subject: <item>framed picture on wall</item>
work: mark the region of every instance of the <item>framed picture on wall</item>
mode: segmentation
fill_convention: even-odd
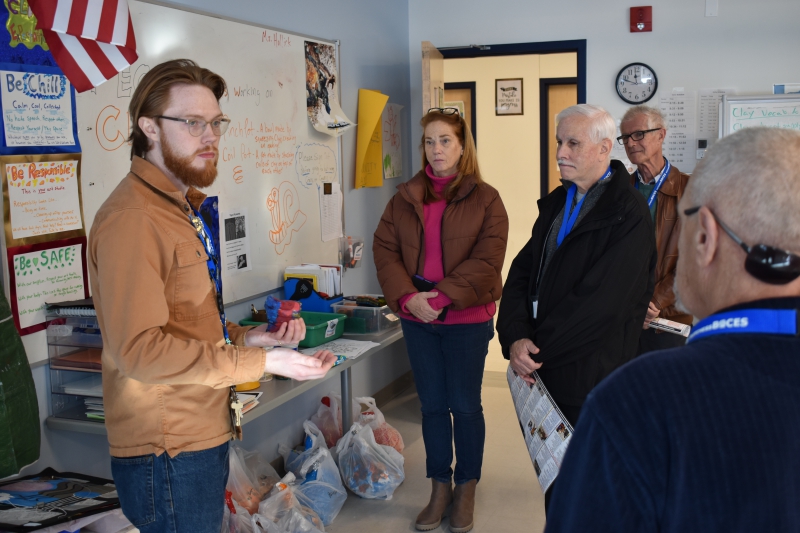
[[[496,115],[523,115],[523,82],[522,78],[513,78],[509,79],[496,79]]]

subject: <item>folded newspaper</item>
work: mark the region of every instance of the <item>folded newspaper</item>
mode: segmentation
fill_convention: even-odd
[[[543,492],[547,491],[557,476],[574,430],[558,408],[536,372],[531,374],[535,384],[528,383],[516,374],[509,365],[507,378],[524,438],[539,482]]]
[[[663,331],[680,335],[686,337],[688,337],[691,331],[691,326],[661,318],[655,318],[650,322],[649,326]]]

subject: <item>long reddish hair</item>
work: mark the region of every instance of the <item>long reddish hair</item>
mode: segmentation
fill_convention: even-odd
[[[425,130],[429,124],[437,121],[442,122],[452,127],[463,148],[463,152],[457,167],[457,176],[448,186],[445,191],[445,198],[447,202],[451,202],[464,178],[473,175],[478,185],[483,183],[477,159],[477,151],[470,128],[460,113],[445,114],[437,110],[430,110],[420,121],[423,131],[420,147],[421,152],[423,177],[426,188],[424,203],[429,203],[440,199],[434,191],[432,182],[425,171],[429,163],[425,151]]]

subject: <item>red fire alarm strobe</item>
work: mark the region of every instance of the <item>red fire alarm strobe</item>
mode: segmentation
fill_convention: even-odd
[[[652,6],[639,6],[630,8],[630,32],[652,32]]]

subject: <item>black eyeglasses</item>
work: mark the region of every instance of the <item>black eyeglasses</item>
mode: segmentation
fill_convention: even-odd
[[[454,107],[449,107],[443,108],[435,107],[429,109],[426,113],[437,112],[446,115],[460,114],[459,109]]]
[[[711,211],[715,220],[731,239],[739,245],[746,253],[745,270],[757,279],[766,283],[777,285],[787,284],[800,277],[800,256],[787,251],[763,244],[757,244],[752,247],[746,244]],[[685,216],[690,216],[698,212],[702,205],[684,210]]]
[[[625,145],[627,141],[631,138],[636,141],[642,140],[647,132],[648,133],[660,130],[661,128],[656,128],[642,131],[636,131],[626,135],[622,135],[616,138],[620,145]]]
[[[199,119],[186,119],[159,115],[153,118],[160,118],[184,123],[188,126],[189,132],[192,136],[198,137],[202,135],[206,128],[206,124],[210,124],[212,132],[217,136],[222,136],[226,131],[230,123],[230,120],[226,118],[218,118],[209,122]]]

